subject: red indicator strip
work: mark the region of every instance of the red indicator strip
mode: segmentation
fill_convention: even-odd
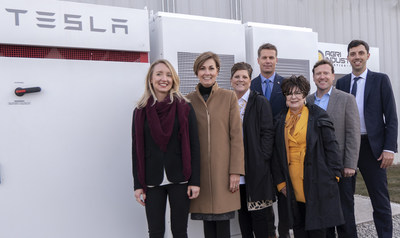
[[[41,58],[58,59],[79,60],[102,61],[130,62],[148,63],[148,52],[117,51],[113,50],[82,49],[74,48],[43,47],[33,46],[11,45],[0,44],[0,57],[7,57],[30,58]]]

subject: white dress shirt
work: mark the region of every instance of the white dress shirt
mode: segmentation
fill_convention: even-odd
[[[364,114],[364,98],[365,86],[367,75],[368,68],[363,73],[358,76],[355,76],[352,72],[351,77],[350,93],[353,87],[355,77],[360,77],[360,78],[357,82],[357,84],[356,101],[359,113],[360,121],[360,130],[361,134],[367,134],[367,131],[365,123]]]
[[[239,99],[238,100],[239,107],[240,111],[240,116],[243,123],[243,118],[245,113],[245,109],[247,104],[250,92],[250,89],[248,89],[244,95]],[[245,184],[245,180],[244,176],[240,176],[240,184]]]

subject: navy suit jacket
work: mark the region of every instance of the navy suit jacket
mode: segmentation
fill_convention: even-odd
[[[368,70],[365,86],[364,97],[364,118],[368,135],[369,142],[374,155],[377,159],[380,156],[383,150],[389,150],[397,152],[398,120],[397,116],[395,100],[391,84],[389,78],[386,74],[374,72]],[[351,73],[337,80],[336,88],[349,93],[350,92],[351,78]]]
[[[273,115],[274,117],[282,111],[282,109],[286,108],[286,100],[282,92],[281,85],[284,78],[281,76],[277,74],[275,74],[275,76],[273,88],[271,94],[270,101],[269,101],[271,106]],[[253,79],[251,83],[250,89],[258,92],[264,95],[264,93],[262,89],[262,84],[260,74],[259,76]]]

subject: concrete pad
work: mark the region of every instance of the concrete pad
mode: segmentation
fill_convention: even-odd
[[[369,197],[359,195],[355,195],[355,215],[356,223],[358,224],[366,222],[373,221],[373,217],[372,213],[373,211],[370,199]],[[392,211],[392,215],[394,216],[400,214],[400,204],[395,203],[391,203]]]
[[[366,223],[370,222],[371,224],[368,225],[369,229],[368,231],[369,237],[373,237],[373,238],[377,237],[374,225],[373,224],[373,218],[372,213],[373,211],[370,199],[369,197],[359,195],[355,195],[355,214],[356,224]],[[395,216],[400,214],[400,204],[396,203],[391,203],[392,211],[392,215]],[[275,216],[275,225],[278,226],[278,219],[277,204],[276,201],[273,205]],[[231,237],[241,237],[240,232],[233,233]],[[367,238],[367,235],[359,231],[359,238],[361,234],[363,238]],[[233,225],[231,222],[231,226],[238,226],[238,222],[233,220]],[[397,223],[394,220],[394,233],[396,227],[398,227]],[[293,232],[294,231],[290,230],[291,237],[293,237]],[[367,224],[362,224],[361,227]],[[365,228],[362,229],[365,230]],[[398,236],[393,236],[396,237]]]

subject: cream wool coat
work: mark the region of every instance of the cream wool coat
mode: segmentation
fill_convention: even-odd
[[[239,190],[232,194],[229,190],[230,180],[230,174],[239,174],[244,175],[244,155],[242,129],[237,98],[234,92],[221,88],[215,83],[206,104],[197,87],[195,91],[186,96],[191,100],[191,102],[197,117],[200,146],[200,194],[198,198],[191,200],[190,213],[215,214],[220,214],[240,209],[240,195]]]

